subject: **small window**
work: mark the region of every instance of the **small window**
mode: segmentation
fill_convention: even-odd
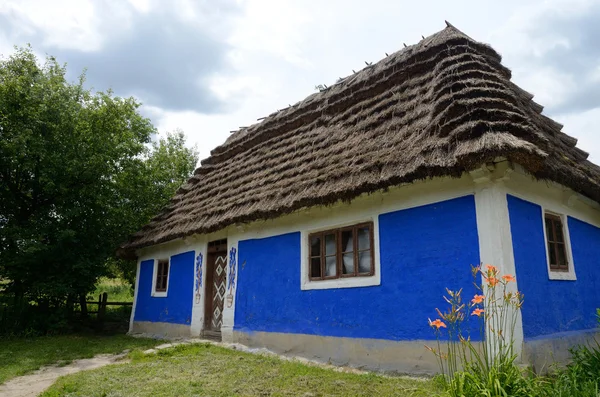
[[[166,292],[167,290],[168,279],[169,269],[169,260],[159,260],[157,266],[156,278],[155,283],[155,292]]]
[[[309,277],[311,281],[324,280],[342,278],[370,276],[374,275],[373,234],[373,223],[366,223],[353,226],[315,233],[309,235]]]
[[[545,213],[545,223],[549,266],[551,271],[564,272],[569,272],[569,262],[567,254],[567,249],[563,224],[561,217],[558,215],[550,213]]]

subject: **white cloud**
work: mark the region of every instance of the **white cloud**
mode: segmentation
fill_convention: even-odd
[[[600,107],[583,112],[563,115],[556,115],[554,118],[565,126],[562,131],[579,139],[577,146],[582,149],[590,153],[589,160],[596,164],[600,164],[600,154],[599,133]]]
[[[257,119],[313,94],[315,85],[331,83],[364,67],[364,61],[377,61],[390,53],[442,29],[446,19],[475,39],[489,43],[504,56],[504,65],[512,68],[515,82],[536,95],[536,100],[549,109],[560,107],[573,99],[581,82],[600,82],[600,64],[585,73],[585,80],[541,62],[544,57],[554,52],[573,49],[582,44],[578,34],[556,28],[542,34],[537,29],[553,18],[579,18],[594,4],[594,0],[552,0],[488,2],[469,0],[417,2],[374,0],[367,2],[355,0],[277,0],[231,0],[223,2],[176,0],[167,7],[161,0],[60,0],[52,3],[30,0],[14,1],[0,0],[0,15],[19,19],[18,30],[8,34],[0,30],[0,50],[6,53],[4,40],[23,45],[34,30],[41,33],[45,46],[73,50],[67,56],[80,52],[98,52],[98,64],[88,64],[88,76],[98,75],[100,80],[113,79],[111,84],[118,95],[136,94],[145,104],[143,110],[161,131],[183,128],[192,144],[197,143],[203,157],[229,136],[229,131],[254,123]],[[159,53],[154,56],[168,58],[152,69],[157,82],[161,79],[172,92],[157,99],[156,94],[168,92],[166,88],[149,93],[128,91],[130,86],[118,80],[116,76],[101,73],[103,57],[116,44],[131,36],[136,19],[153,16],[157,28],[166,17],[173,22],[170,26],[201,27],[209,38],[223,43],[224,59],[213,72],[198,75],[189,86],[200,83],[215,97],[194,109],[205,96],[195,96],[185,87],[177,85],[185,69],[176,69],[188,57],[196,56],[186,68],[198,70],[212,58],[192,46],[198,39],[191,28],[181,38],[175,30],[171,48],[178,43],[189,43],[176,48],[178,56]],[[565,124],[565,131],[580,138],[580,145],[585,151],[600,146],[594,137],[592,121],[598,110],[562,112],[559,120]],[[139,60],[134,51],[119,53],[125,66]],[[190,102],[190,109],[177,111],[180,105],[168,107],[166,102]],[[217,102],[225,104],[222,108],[213,106],[211,115],[200,113]],[[167,38],[169,31],[155,37]],[[154,46],[155,51],[164,51],[164,47]],[[155,58],[147,57],[145,63]]]
[[[76,49],[82,51],[92,51],[99,48],[101,41],[97,29],[93,5],[91,1],[73,0],[58,0],[54,1],[46,7],[40,6],[40,2],[32,0],[24,0],[17,2],[6,1],[0,4],[0,14],[4,14],[11,18],[19,21],[14,24],[17,28],[12,34],[17,37],[26,37],[36,31],[42,32],[44,39],[44,45],[56,46],[62,48]]]

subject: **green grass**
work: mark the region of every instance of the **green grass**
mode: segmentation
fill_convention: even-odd
[[[117,278],[111,278],[101,277],[96,285],[96,290],[91,295],[92,300],[97,301],[99,296],[100,295],[105,292],[108,294],[108,300],[111,302],[133,302],[133,292],[129,283],[124,280]]]
[[[133,302],[133,291],[129,283],[119,278],[109,278],[103,277],[98,280],[95,291],[88,295],[88,301],[98,301],[99,296],[105,292],[108,294],[108,302]],[[111,306],[106,307],[106,314],[105,321],[110,322],[121,322],[122,324],[121,330],[126,330],[129,319],[131,314],[132,306]],[[88,311],[95,311],[99,308],[95,303],[87,305]]]
[[[435,396],[439,391],[433,381],[393,377],[385,377],[373,374],[360,375],[340,372],[281,360],[275,357],[255,355],[205,344],[197,345],[182,345],[175,348],[161,351],[154,355],[132,354],[132,363],[113,365],[96,370],[78,373],[61,378],[41,396],[46,397],[67,396],[71,397],[80,396],[239,396],[303,396],[308,397],[329,396]]]
[[[27,338],[13,338],[0,340],[0,384],[14,377],[26,374],[40,368],[42,366],[52,364],[66,364],[73,360],[83,358],[90,358],[98,354],[107,353],[115,354],[127,349],[146,349],[162,342],[154,340],[129,337],[125,335],[102,336],[92,335],[66,335],[62,336]]]

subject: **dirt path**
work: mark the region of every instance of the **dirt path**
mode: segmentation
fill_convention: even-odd
[[[37,396],[53,384],[61,376],[98,368],[114,363],[126,357],[127,353],[121,353],[123,354],[113,355],[108,354],[98,355],[92,358],[76,360],[69,364],[61,367],[55,366],[48,366],[40,369],[29,375],[21,376],[0,385],[0,397],[33,397]]]

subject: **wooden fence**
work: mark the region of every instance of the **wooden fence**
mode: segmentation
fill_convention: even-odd
[[[87,311],[87,306],[84,310],[82,306],[82,313],[84,316],[88,314],[97,314],[97,319],[99,323],[103,323],[105,319],[106,313],[106,306],[131,306],[134,304],[131,302],[108,302],[108,293],[104,292],[103,294],[99,295],[98,301],[87,301],[86,304],[89,305],[97,305],[97,311]]]

